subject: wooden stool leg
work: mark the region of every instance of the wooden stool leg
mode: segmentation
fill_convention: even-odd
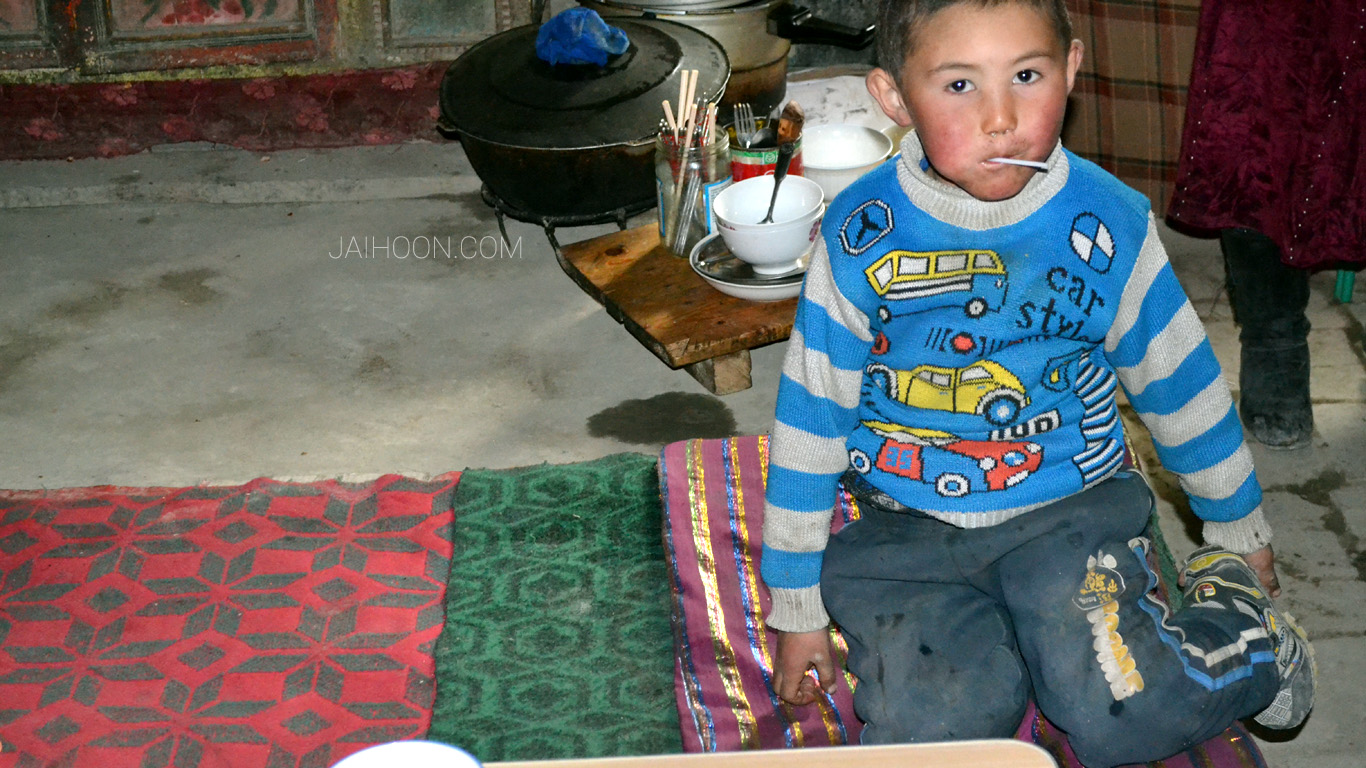
[[[752,386],[750,354],[748,350],[741,350],[736,352],[686,365],[684,369],[712,393],[719,395],[729,394],[747,389]]]

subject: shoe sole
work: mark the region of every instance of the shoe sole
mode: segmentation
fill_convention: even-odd
[[[1312,442],[1312,438],[1303,439],[1305,440],[1287,444],[1276,444],[1258,441],[1262,445],[1270,450],[1279,451],[1290,451],[1302,449],[1309,446]]]
[[[1308,666],[1307,684],[1300,683],[1298,697],[1295,686],[1279,689],[1272,703],[1252,718],[1256,722],[1271,729],[1284,730],[1294,728],[1301,724],[1312,710],[1317,676],[1317,665],[1313,647],[1305,631],[1290,613],[1277,609],[1271,608],[1279,619],[1298,639]],[[1209,552],[1193,555],[1181,572],[1189,586],[1183,592],[1189,601],[1197,584],[1207,579],[1217,579],[1229,587],[1248,589],[1245,585],[1230,583],[1220,572],[1226,570],[1220,563],[1228,559],[1234,570],[1247,576],[1262,589],[1255,573],[1240,557],[1226,550],[1216,548]],[[1292,719],[1296,702],[1302,705],[1307,703],[1298,719]],[[1271,605],[1269,595],[1261,598]],[[1279,680],[1280,668],[1277,663],[1277,675]],[[1297,674],[1305,674],[1303,667]]]
[[[1287,730],[1299,726],[1308,716],[1313,708],[1317,671],[1316,659],[1313,647],[1309,641],[1306,633],[1290,613],[1281,611],[1280,616],[1282,620],[1298,638],[1308,663],[1309,684],[1307,693],[1308,705],[1298,719],[1292,720],[1294,695],[1293,688],[1279,690],[1271,705],[1255,716],[1252,720],[1266,727],[1279,730]],[[1300,692],[1301,697],[1307,696],[1305,692]]]

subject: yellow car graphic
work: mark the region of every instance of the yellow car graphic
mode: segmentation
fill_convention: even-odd
[[[1030,401],[1016,376],[995,361],[984,360],[962,368],[922,365],[910,370],[896,370],[880,363],[870,363],[865,370],[869,378],[880,386],[888,397],[904,404],[925,409],[980,415],[995,426],[1005,426],[1013,423]]]
[[[910,444],[942,446],[960,440],[958,436],[944,431],[906,426],[883,421],[871,420],[862,420],[861,424],[880,437]]]

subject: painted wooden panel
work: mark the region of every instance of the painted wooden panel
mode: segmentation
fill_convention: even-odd
[[[62,63],[59,48],[63,39],[69,39],[66,29],[49,23],[48,14],[49,7],[46,0],[0,0],[0,69],[33,69],[54,67]]]
[[[9,36],[14,35],[28,37],[39,29],[39,11],[36,0],[0,0],[0,36]]]
[[[58,67],[60,75],[34,74],[34,82],[85,76],[212,67],[221,72],[237,70],[258,74],[263,66],[288,71],[294,68],[394,66],[455,58],[470,45],[499,32],[529,22],[534,0],[0,0],[0,72]]]
[[[446,48],[448,53],[451,46],[459,48],[526,21],[531,4],[526,0],[409,0],[374,0],[381,21],[382,38],[386,47],[395,48]]]
[[[89,74],[172,69],[209,66],[227,66],[316,61],[327,58],[331,50],[331,30],[335,28],[336,0],[86,0],[88,22],[94,34],[81,42],[81,70]]]
[[[494,4],[485,0],[449,0],[445,2],[432,2],[428,0],[389,0],[387,4],[391,36],[395,41],[414,40],[436,40],[449,41],[475,33],[483,32],[487,34],[495,29],[496,15]]]
[[[245,26],[252,28],[270,26],[296,26],[306,21],[307,7],[296,0],[105,0],[108,4],[108,17],[114,34],[152,30],[169,31],[188,31],[198,28]]]

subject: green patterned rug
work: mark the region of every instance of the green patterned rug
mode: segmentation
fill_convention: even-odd
[[[455,493],[454,551],[446,603],[446,623],[435,650],[437,689],[429,738],[463,747],[483,762],[669,753],[682,751],[673,691],[674,673],[668,573],[661,538],[661,511],[656,456],[621,454],[590,462],[499,471],[466,470]]]

